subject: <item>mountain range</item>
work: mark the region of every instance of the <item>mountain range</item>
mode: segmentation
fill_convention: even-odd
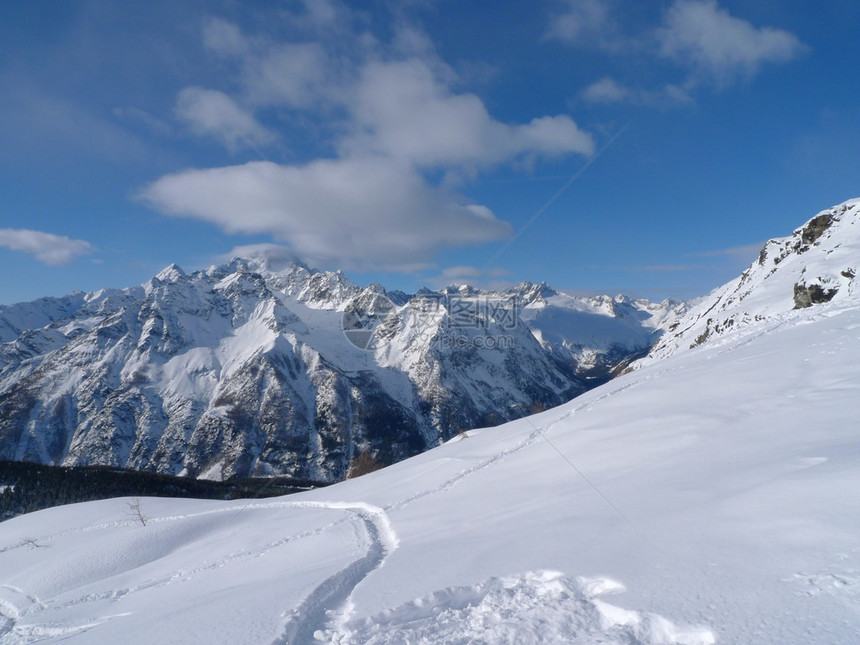
[[[674,300],[657,304],[620,296],[573,297],[542,284],[523,283],[509,290],[487,292],[463,285],[412,294],[389,292],[377,285],[357,287],[340,272],[323,272],[262,256],[235,260],[188,274],[173,264],[139,287],[83,293],[0,307],[0,459],[60,465],[104,465],[211,479],[279,475],[327,483],[343,479],[361,454],[377,465],[389,464],[431,448],[472,427],[495,425],[562,403],[603,382],[645,353],[666,326],[686,309]]]

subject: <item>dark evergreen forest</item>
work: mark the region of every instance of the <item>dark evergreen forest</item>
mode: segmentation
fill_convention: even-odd
[[[306,481],[287,478],[246,478],[218,482],[99,466],[75,467],[57,467],[24,462],[0,461],[0,521],[22,514],[60,505],[117,497],[177,497],[226,500],[244,498],[259,498],[283,495],[321,486],[318,482]]]

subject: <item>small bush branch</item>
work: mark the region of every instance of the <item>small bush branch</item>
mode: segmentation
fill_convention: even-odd
[[[142,526],[146,526],[149,519],[142,511],[140,500],[135,497],[133,500],[127,503],[128,509],[127,514],[136,522]]]
[[[41,548],[45,548],[47,546],[39,543],[35,538],[30,537],[26,537],[21,540],[20,546],[26,546],[31,549]]]

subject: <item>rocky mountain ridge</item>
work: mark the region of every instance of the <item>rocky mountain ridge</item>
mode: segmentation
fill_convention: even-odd
[[[793,311],[828,302],[845,299],[858,292],[856,274],[860,259],[860,199],[853,199],[820,212],[786,237],[771,239],[763,247],[757,260],[737,278],[714,290],[666,327],[666,332],[656,343],[646,358],[636,363],[635,367],[663,359],[673,354],[690,350],[708,343],[718,342],[722,336],[756,326],[760,323],[792,315]]]
[[[299,264],[273,268],[265,258],[236,258],[225,264],[189,274],[173,264],[139,287],[105,290],[0,307],[0,458],[60,465],[105,465],[206,478],[282,475],[317,481],[342,480],[355,456],[365,451],[380,463],[391,463],[435,446],[468,428],[495,424],[560,404],[606,379],[617,365],[648,349],[667,318],[682,311],[683,305],[604,297],[571,297],[543,285],[524,284],[501,293],[459,287],[408,295],[378,286],[358,287],[339,272],[319,272]]]

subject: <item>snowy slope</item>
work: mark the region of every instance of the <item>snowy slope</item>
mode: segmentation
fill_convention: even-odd
[[[860,300],[851,292],[828,303],[784,312],[628,373],[558,408],[489,430],[479,430],[384,470],[328,488],[279,499],[228,503],[143,499],[146,527],[127,514],[127,499],[52,509],[0,523],[0,642],[137,643],[642,643],[811,645],[860,642],[860,448]]]
[[[860,265],[860,199],[853,199],[819,213],[787,237],[769,240],[762,249],[758,259],[738,278],[716,289],[678,320],[670,321],[667,333],[661,337],[649,354],[639,365],[661,359],[672,354],[694,348],[737,329],[771,320],[778,320],[787,312],[831,300],[838,301],[859,293],[855,277]]]
[[[279,474],[326,482],[342,480],[355,456],[365,451],[382,463],[391,463],[437,445],[467,428],[506,421],[565,402],[608,375],[615,366],[649,348],[659,329],[655,322],[678,307],[608,298],[576,299],[527,283],[509,292],[487,294],[470,288],[441,293],[389,294],[380,286],[357,287],[340,272],[318,272],[297,264],[273,266],[265,257],[240,259],[189,274],[173,264],[140,287],[67,296],[0,308],[0,458],[68,465],[100,464],[209,478]],[[354,333],[376,339],[371,352],[350,342],[342,327],[350,312],[389,311],[384,325],[364,331],[360,315]],[[494,302],[518,302],[522,316],[498,321],[491,310]],[[466,325],[452,323],[452,309],[470,303],[478,308]]]

